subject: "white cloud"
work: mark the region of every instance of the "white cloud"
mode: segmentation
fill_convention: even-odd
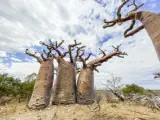
[[[103,81],[105,81],[106,77],[106,75],[105,71],[112,71],[116,74],[115,75],[122,77],[126,83],[133,83],[131,82],[139,83],[139,81],[146,80],[153,80],[153,84],[154,83],[153,76],[154,78],[153,73],[155,72],[159,72],[160,70],[160,64],[153,46],[151,41],[148,35],[145,30],[142,31],[132,37],[125,39],[124,39],[120,37],[114,38],[103,44],[102,48],[108,48],[109,45],[110,49],[112,44],[122,44],[122,51],[124,51],[128,53],[128,56],[125,56],[123,59],[119,58],[116,57],[111,60],[110,60],[101,67],[99,68],[102,73],[103,74],[98,75],[97,73],[97,81],[96,81],[99,86],[101,86],[99,82],[98,82],[100,78]],[[142,85],[145,87],[149,87],[150,88],[154,86],[148,86],[150,85],[145,86],[145,84]],[[157,88],[159,88],[158,85]]]
[[[107,6],[103,7],[99,4],[94,1],[88,0],[33,0],[35,1],[27,0],[0,0],[0,27],[1,25],[0,34],[0,57],[6,57],[6,53],[8,52],[12,53],[17,52],[24,52],[26,47],[34,45],[39,45],[39,41],[43,41],[46,39],[51,38],[54,40],[59,40],[63,39],[66,40],[66,43],[71,43],[75,39],[76,39],[86,45],[91,52],[96,53],[99,47],[101,47],[106,50],[111,49],[111,46],[114,45],[122,44],[122,50],[129,54],[124,59],[114,58],[106,63],[104,63],[102,67],[99,68],[101,73],[95,75],[95,79],[96,85],[100,86],[99,80],[105,80],[106,76],[105,71],[112,71],[118,76],[123,77],[126,83],[132,81],[153,79],[152,76],[152,72],[155,72],[159,70],[159,62],[152,44],[150,39],[145,31],[140,32],[134,36],[126,39],[120,33],[124,31],[129,24],[120,25],[122,26],[117,25],[111,28],[105,29],[102,28],[103,24],[103,19],[112,20],[114,16],[114,13],[121,2],[120,0],[107,0]],[[20,61],[17,63],[13,63],[9,69],[8,65],[1,64],[0,67],[2,70],[21,78],[22,79],[33,72],[37,72],[39,68],[39,64],[35,63],[35,59],[25,59],[29,62],[22,62],[14,56],[12,56],[12,60]],[[100,43],[104,37],[108,37],[106,36],[111,36],[111,38],[101,46]],[[141,0],[141,2],[147,2],[147,0]],[[124,12],[129,8],[124,8]],[[97,20],[96,16],[98,16],[100,20]],[[151,2],[155,2],[154,0]]]
[[[147,5],[152,8],[152,9],[156,7],[157,4],[156,3],[152,3],[152,4]]]
[[[11,57],[11,61],[12,60],[16,62],[20,62],[23,61],[14,57]]]
[[[9,66],[4,72],[6,72],[15,77],[17,77],[21,79],[21,80],[25,80],[24,79],[26,76],[31,74],[35,72],[35,73],[39,73],[38,72],[40,65],[40,64],[36,62],[37,63],[24,62],[20,62],[22,63],[13,63],[10,68]]]
[[[6,56],[6,52],[4,51],[0,51],[0,57],[5,57]]]

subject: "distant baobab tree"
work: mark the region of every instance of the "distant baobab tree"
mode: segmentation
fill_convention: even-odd
[[[30,56],[35,57],[40,64],[40,67],[37,78],[35,82],[34,88],[30,99],[28,105],[29,108],[32,109],[43,109],[48,106],[48,105],[50,101],[51,91],[54,77],[53,70],[54,66],[53,65],[53,57],[51,53],[51,49],[47,49],[50,51],[46,52],[44,49],[43,52],[40,57],[36,55],[36,51],[35,53],[28,52],[30,51],[27,49],[26,49],[26,54],[28,54]]]
[[[127,6],[129,7],[134,5],[134,9],[128,12],[125,17],[122,17],[121,11],[122,9],[130,0],[122,0],[122,4],[119,7],[117,13],[117,18],[113,20],[109,21],[108,20],[104,20],[104,24],[103,28],[111,27],[117,24],[121,24],[128,21],[131,21],[131,24],[128,29],[126,29],[124,33],[124,37],[128,37],[133,35],[140,31],[141,30],[145,28],[148,34],[152,40],[152,42],[155,48],[157,55],[160,61],[160,14],[152,13],[154,12],[144,11],[139,11],[137,10],[145,4],[137,5],[136,4],[136,0],[133,0],[133,3]],[[131,32],[128,31],[131,31],[133,29],[135,24],[136,24],[136,20],[138,20],[143,24]]]
[[[68,104],[75,103],[76,101],[76,66],[77,68],[76,62],[79,55],[79,53],[83,47],[77,47],[82,43],[77,43],[75,39],[74,43],[75,42],[74,44],[70,44],[69,43],[68,48],[64,53],[60,50],[59,49],[64,42],[64,40],[62,40],[59,44],[56,40],[56,43],[53,43],[50,39],[50,43],[48,44],[41,42],[41,44],[52,49],[52,50],[56,51],[57,54],[54,54],[54,58],[57,60],[58,64],[56,83],[56,85],[54,87],[54,93],[53,97],[52,104]],[[76,55],[77,56],[73,57],[72,52],[76,48],[77,48]],[[70,61],[69,62],[65,60],[65,58],[68,53]]]
[[[124,52],[121,52],[120,49],[120,45],[116,46],[118,47],[114,47],[113,45],[114,51],[108,54],[104,53],[106,52],[100,49],[101,53],[102,55],[103,53],[102,57],[98,58],[97,58],[93,60],[88,63],[85,62],[89,59],[90,55],[91,57],[91,53],[85,58],[81,57],[83,56],[85,51],[79,56],[80,61],[83,63],[83,67],[79,74],[77,84],[77,102],[81,104],[89,104],[93,103],[95,99],[94,82],[94,70],[99,71],[96,68],[102,64],[103,62],[107,62],[110,59],[115,56],[123,58],[125,54],[126,55],[128,55]]]

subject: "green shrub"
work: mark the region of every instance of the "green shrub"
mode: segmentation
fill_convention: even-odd
[[[142,87],[135,84],[130,84],[132,85],[127,85],[123,88],[120,90],[122,91],[124,95],[128,95],[132,93],[138,94],[141,95],[145,93],[145,89]]]
[[[15,96],[16,97],[17,96],[20,89],[20,84],[21,84],[19,79],[14,79],[13,77],[9,76],[7,75],[9,74],[0,74],[0,97],[5,96]]]
[[[30,97],[32,93],[32,91],[34,86],[35,80],[34,80],[30,82],[22,82],[20,86],[20,89],[19,93],[20,99],[23,99],[28,100]]]
[[[16,80],[14,77],[10,76],[9,75],[5,73],[6,74],[0,74],[0,98],[4,96],[9,96],[13,98],[18,99],[20,103],[21,98],[22,99],[29,99],[29,98],[31,95],[34,85],[35,81],[27,82],[21,82],[21,80],[16,78]]]

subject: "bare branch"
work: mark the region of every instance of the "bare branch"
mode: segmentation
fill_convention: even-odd
[[[26,55],[27,53],[30,57],[31,56],[35,57],[40,64],[44,61],[39,57],[36,55],[36,52],[34,53],[29,52],[29,50],[27,48],[25,52],[26,52]]]
[[[142,25],[140,26],[131,32],[129,34],[128,32],[133,29],[129,29],[129,28],[124,32],[124,36],[125,38],[131,36],[132,36],[137,33],[143,29],[144,29],[144,26]]]
[[[94,68],[95,71],[99,73],[99,70],[96,68]]]
[[[105,82],[107,83],[102,84],[102,81],[101,84],[103,85],[108,89],[116,96],[122,101],[126,100],[125,99],[125,97],[116,91],[119,90],[121,87],[122,89],[123,84],[120,82],[122,81],[121,77],[114,77],[113,73],[111,73],[109,72],[111,76],[111,79],[109,79]]]
[[[127,5],[129,6],[127,7],[134,6],[134,9],[129,12],[132,12],[138,10],[138,9],[144,5],[144,4],[139,5],[139,7],[136,3],[136,0],[133,0],[133,3],[129,5]]]
[[[56,48],[59,48],[64,42],[64,40],[63,40],[59,43],[58,44],[56,40]]]
[[[75,40],[73,41],[76,43],[68,45],[68,49],[70,58],[70,62],[73,63],[75,62],[72,55],[72,49],[73,49],[77,46],[81,44],[82,43],[77,43],[77,41]]]
[[[82,56],[84,55],[85,51],[83,49],[83,51],[79,56],[80,60],[83,64],[83,67],[86,67],[86,62],[90,57],[92,54],[93,53],[89,53],[87,57],[83,58]]]
[[[78,41],[74,40],[75,43],[73,44],[68,45],[71,47],[75,47],[79,45],[81,45],[81,43],[77,43],[77,42]]]
[[[121,1],[123,2],[119,7],[117,13],[117,18],[111,21],[106,21],[106,19],[104,20],[105,26],[104,24],[103,28],[111,27],[115,25],[117,24],[115,23],[122,22],[121,15],[121,11],[125,4],[126,4],[130,1],[128,0],[123,0],[125,1]]]
[[[83,63],[83,67],[87,66],[86,65],[86,62],[82,56],[83,56],[85,51],[83,51],[79,56],[80,61]]]
[[[127,55],[127,53],[123,52],[121,52],[119,48],[120,48],[121,45],[116,46],[118,47],[111,46],[114,48],[114,52],[111,53],[96,59],[88,63],[87,65],[95,66],[96,67],[100,65],[102,63],[107,61],[113,57],[113,56],[122,57],[124,56],[122,55]]]
[[[117,16],[118,19],[121,19],[121,10],[124,6],[126,4],[130,1],[128,0],[123,0],[125,1],[121,1],[123,2],[118,9]]]
[[[43,49],[43,54],[44,52],[47,57],[48,58],[52,56],[52,54],[51,56],[52,51],[50,46],[41,41],[40,40],[40,44],[47,47],[48,51],[48,53],[44,50]],[[50,42],[51,42],[51,41],[50,40]],[[51,43],[51,45],[52,45],[52,44]]]
[[[134,6],[134,9],[128,12],[126,16],[122,18],[121,14],[121,10],[124,6],[125,5],[130,1],[128,0],[123,0],[123,2],[119,7],[117,13],[117,18],[113,20],[109,21],[104,20],[104,24],[105,23],[103,27],[104,29],[108,27],[111,27],[117,24],[117,23],[121,23],[121,24],[127,21],[132,20],[132,22],[130,26],[124,33],[124,37],[128,37],[133,35],[138,32],[144,28],[144,26],[141,26],[134,30],[133,32],[129,33],[128,32],[133,29],[134,25],[135,25],[136,19],[140,18],[139,17],[138,12],[135,12],[144,5],[144,4],[137,5],[136,2],[136,0],[133,0],[133,3],[129,5],[128,6],[128,7],[133,6]]]
[[[116,23],[116,20],[112,22],[110,21],[112,23],[107,22],[109,23],[105,22],[105,26],[104,24],[103,28],[111,27],[115,25],[116,25],[117,21]]]
[[[125,35],[129,32],[128,31],[132,30],[135,24],[136,20],[132,20],[132,22],[128,29],[126,29],[125,33],[124,31],[124,36],[127,36]]]
[[[41,54],[41,59],[42,57],[43,61],[46,61],[47,60],[44,56],[42,52]]]
[[[75,47],[77,48],[76,53],[75,59],[77,59],[79,56],[81,50],[82,52],[84,47],[85,48],[87,46],[83,46],[79,47]]]
[[[47,54],[46,50],[43,49],[43,53],[42,54],[44,53],[45,54],[47,58],[45,58],[46,61],[48,57],[49,58],[52,57],[51,52],[52,52],[50,48],[47,49],[49,50]],[[41,56],[45,57],[42,55],[41,55]]]
[[[106,55],[105,51],[104,51],[100,48],[99,47],[100,53],[98,54],[103,54],[104,57]]]
[[[124,22],[135,19],[135,16],[136,12],[135,14],[131,14],[125,17],[120,19],[120,20],[117,19],[110,21],[103,20],[106,21],[103,23],[105,23],[103,27],[104,29],[108,27],[112,27],[113,26],[117,24],[115,23],[121,23],[122,24]]]
[[[51,50],[55,50],[58,54],[59,56],[63,57],[63,55],[59,49],[58,49],[64,42],[64,40],[62,40],[59,44],[56,40],[55,46],[54,44],[49,38],[49,42],[50,44],[49,45],[41,41],[40,40],[40,44],[44,45],[45,46],[46,46],[49,51],[47,56],[50,56],[51,52]]]
[[[87,61],[90,57],[92,54],[93,53],[89,53],[87,57],[86,56],[85,61]]]

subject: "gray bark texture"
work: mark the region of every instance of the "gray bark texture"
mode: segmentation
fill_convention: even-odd
[[[50,101],[51,92],[53,83],[54,76],[53,71],[53,59],[48,59],[47,61],[43,61],[41,64],[37,79],[35,83],[34,88],[32,94],[32,95],[28,104],[28,107],[31,109],[43,109],[49,105]]]
[[[72,104],[76,102],[76,89],[75,91],[76,85],[75,87],[76,83],[76,74],[75,67],[69,62],[67,62],[61,58],[59,58],[58,63],[58,68],[56,82],[54,89],[54,93],[52,103],[53,105],[62,104]]]

